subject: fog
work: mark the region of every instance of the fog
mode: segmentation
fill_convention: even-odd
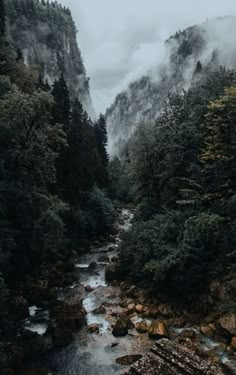
[[[63,4],[70,7],[78,30],[78,42],[81,49],[88,75],[91,79],[91,93],[96,112],[103,112],[113,101],[117,93],[125,89],[130,82],[144,74],[151,68],[164,59],[164,41],[177,30],[181,30],[196,23],[200,23],[210,18],[232,14],[236,14],[236,0],[227,0],[223,2],[212,0],[167,0],[163,2],[155,0],[60,0]]]

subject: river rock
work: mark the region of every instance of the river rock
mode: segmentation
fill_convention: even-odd
[[[139,304],[135,306],[135,309],[137,313],[141,314],[143,312],[144,306],[140,304]]]
[[[136,323],[136,326],[135,326],[138,333],[142,334],[148,332],[149,328],[148,324],[145,322],[140,322]]]
[[[213,337],[214,334],[212,328],[209,326],[201,326],[200,328],[200,332],[204,335],[209,337]]]
[[[197,340],[198,337],[196,331],[192,329],[184,329],[178,336],[178,342],[180,343],[184,343],[187,341],[185,340],[189,340],[193,341]]]
[[[135,304],[134,303],[130,303],[128,306],[128,310],[129,312],[133,312],[135,308]]]
[[[106,310],[104,306],[102,304],[101,306],[97,308],[94,310],[93,309],[93,314],[98,315],[106,314]]]
[[[85,291],[89,293],[92,292],[93,292],[94,289],[89,285],[86,285],[85,287]]]
[[[97,323],[89,325],[87,330],[88,330],[89,333],[94,334],[98,334],[100,333],[99,324],[95,324]]]
[[[125,336],[128,334],[128,330],[134,328],[134,325],[131,320],[126,317],[121,317],[123,318],[118,319],[113,329],[112,334],[116,337],[120,337]]]
[[[128,355],[121,357],[120,357],[116,359],[116,363],[117,363],[123,366],[129,366],[131,365],[142,358],[142,355],[136,354],[138,355]]]
[[[230,345],[233,350],[236,350],[236,337],[233,337],[231,341],[231,345]]]
[[[168,331],[166,326],[164,322],[162,321],[153,321],[149,327],[148,334],[150,338],[155,339],[167,338],[168,336]]]
[[[227,314],[221,317],[218,321],[222,328],[229,332],[232,335],[236,335],[236,314],[232,314]]]
[[[162,339],[156,342],[150,353],[146,354],[143,358],[133,364],[130,369],[125,375],[192,375],[198,374],[205,375],[226,375],[221,366],[202,359],[194,353],[190,352],[184,347],[172,341],[166,339]]]

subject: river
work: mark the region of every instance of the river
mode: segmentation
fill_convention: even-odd
[[[122,305],[121,292],[120,284],[116,286],[108,284],[105,279],[105,269],[106,265],[112,262],[112,258],[116,256],[122,232],[130,228],[133,215],[129,210],[123,209],[120,216],[119,231],[114,241],[100,247],[94,246],[90,252],[80,257],[80,262],[74,265],[75,268],[76,282],[67,288],[59,291],[58,298],[64,299],[72,297],[83,298],[83,305],[87,313],[86,317],[87,325],[76,335],[73,343],[65,348],[50,351],[46,356],[37,361],[36,366],[48,368],[52,370],[52,375],[109,375],[122,374],[127,368],[116,363],[116,359],[127,355],[143,354],[149,350],[154,342],[149,339],[148,334],[138,334],[135,329],[129,330],[129,334],[124,337],[115,338],[112,333],[112,327],[125,309]],[[187,327],[195,332],[198,336],[198,341],[200,346],[204,352],[208,352],[213,349],[217,356],[223,363],[227,363],[231,369],[232,373],[236,374],[236,365],[234,361],[232,362],[228,354],[220,343],[199,333],[199,327]],[[38,309],[36,306],[30,306],[30,312],[31,318],[25,322],[25,327],[30,330],[42,335],[46,332],[50,311]],[[169,331],[173,339],[186,329],[186,328],[169,327]],[[133,312],[130,318],[134,324],[140,321],[146,321]],[[99,329],[99,333],[90,333],[87,328],[96,324]],[[100,314],[94,311],[102,306],[103,310]],[[151,322],[146,320],[148,324]]]
[[[122,209],[119,227],[119,232],[115,239],[115,242],[105,244],[105,246],[92,248],[90,252],[82,256],[79,263],[75,265],[75,271],[78,277],[78,281],[65,290],[61,290],[59,294],[59,298],[78,293],[84,295],[83,305],[87,313],[87,325],[95,324],[99,324],[99,334],[92,334],[88,332],[88,328],[84,327],[76,336],[74,342],[68,347],[58,350],[54,350],[45,357],[41,359],[37,365],[52,369],[56,375],[107,375],[120,374],[125,368],[116,363],[116,359],[126,355],[143,353],[148,351],[152,344],[147,335],[139,335],[134,328],[126,337],[116,338],[112,335],[112,326],[116,321],[119,314],[125,309],[120,306],[120,287],[108,285],[105,279],[105,268],[112,258],[116,255],[122,232],[126,231],[130,228],[133,215],[128,209]],[[43,334],[47,330],[47,323],[48,311],[42,311],[35,306],[30,307],[31,319],[26,322],[26,326],[29,330]],[[103,314],[96,314],[92,312],[102,305],[107,311]],[[134,324],[139,321],[138,315],[133,315],[132,320]],[[42,321],[35,323],[35,317],[38,313],[38,318],[42,317]],[[94,271],[89,268],[91,264],[96,265]],[[85,288],[93,290],[88,292],[84,292]],[[46,317],[44,322],[43,317]]]

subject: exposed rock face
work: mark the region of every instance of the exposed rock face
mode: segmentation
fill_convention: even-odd
[[[203,68],[225,66],[229,68],[235,67],[235,62],[233,59],[235,52],[235,45],[229,46],[229,40],[228,35],[234,35],[236,32],[236,26],[235,17],[224,17],[215,19],[208,21],[201,25],[188,28],[182,32],[178,32],[167,41],[165,45],[166,56],[163,60],[163,63],[156,67],[150,72],[136,81],[130,84],[128,88],[117,96],[114,102],[106,113],[109,140],[108,149],[111,156],[115,156],[122,157],[125,152],[125,147],[139,125],[147,124],[151,125],[155,123],[160,114],[167,99],[169,93],[177,92],[181,93],[183,89],[189,88],[193,82],[201,77],[202,72],[195,74],[198,61],[200,61]],[[220,33],[220,30],[228,31]]]
[[[174,375],[222,375],[226,374],[221,366],[201,359],[196,355],[187,351],[186,348],[166,339],[162,339],[157,342],[149,354],[145,355],[141,360],[132,365],[127,375]]]
[[[89,90],[89,80],[87,77],[81,54],[77,44],[76,35],[76,28],[69,9],[66,9],[56,3],[44,3],[37,1],[32,1],[32,9],[25,9],[24,2],[17,1],[17,5],[13,0],[8,0],[6,3],[7,25],[7,33],[8,39],[13,46],[22,52],[25,62],[29,64],[36,64],[42,67],[44,77],[51,85],[63,73],[69,89],[70,95],[72,100],[79,99],[90,116],[94,116]]]

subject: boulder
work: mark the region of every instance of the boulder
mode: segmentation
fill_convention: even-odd
[[[134,303],[130,303],[128,306],[128,310],[129,312],[133,312],[135,308],[135,304]]]
[[[135,324],[137,325],[135,326],[138,333],[142,334],[148,332],[149,328],[148,324],[145,322],[140,322]]]
[[[168,338],[168,331],[166,326],[164,322],[162,321],[153,321],[149,327],[148,334],[150,338],[155,339]]]
[[[104,306],[102,305],[99,307],[94,310],[93,309],[93,314],[97,315],[101,315],[106,313],[106,310]]]
[[[134,324],[131,321],[131,320],[126,317],[121,317],[123,318],[118,319],[112,331],[113,336],[118,337],[126,336],[128,334],[128,330],[134,328]]]
[[[136,312],[140,314],[143,312],[144,306],[140,304],[137,304],[135,307]]]
[[[89,285],[86,285],[85,287],[85,291],[89,293],[93,292],[94,289]]]
[[[236,350],[236,337],[234,336],[231,341],[231,345],[230,345],[233,350]]]
[[[214,333],[211,327],[209,326],[201,326],[200,328],[200,332],[204,335],[209,337],[213,337]]]
[[[117,363],[123,366],[129,366],[131,365],[142,358],[142,355],[137,354],[135,355],[128,355],[121,357],[120,357],[116,359],[116,363]]]
[[[89,325],[87,329],[89,333],[94,334],[98,334],[100,333],[99,324],[95,324],[97,323]]]
[[[227,314],[223,316],[218,320],[218,321],[220,325],[223,329],[227,331],[232,335],[236,335],[236,314]]]
[[[204,360],[195,354],[189,351],[184,347],[173,341],[170,341],[166,339],[161,339],[155,343],[155,346],[151,350],[151,352],[147,354],[142,358],[133,364],[126,375],[192,375],[198,374],[205,375],[226,375],[226,373],[220,365]]]

